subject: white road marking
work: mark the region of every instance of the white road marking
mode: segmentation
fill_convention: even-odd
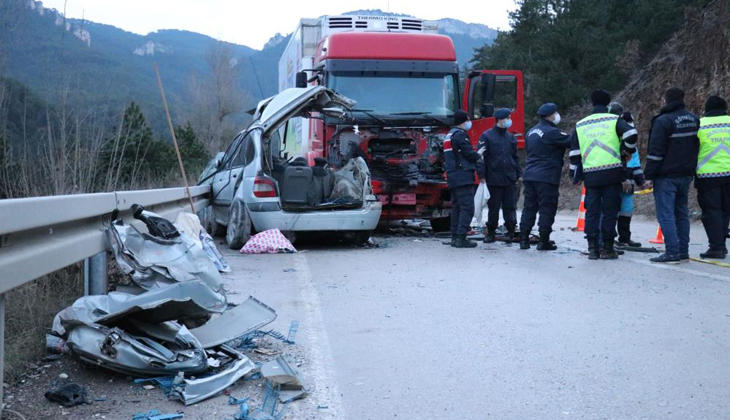
[[[295,257],[295,265],[300,285],[300,293],[304,307],[304,321],[302,332],[306,329],[307,349],[309,356],[309,365],[312,382],[316,384],[315,392],[308,397],[314,399],[315,406],[324,406],[328,407],[317,411],[320,419],[330,419],[341,420],[345,419],[344,411],[335,373],[333,369],[334,363],[327,333],[324,324],[321,307],[321,302],[307,261],[306,254],[298,253]]]

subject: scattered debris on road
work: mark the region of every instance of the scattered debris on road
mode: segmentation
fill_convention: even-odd
[[[84,362],[139,378],[135,380],[146,392],[160,387],[169,400],[177,400],[186,405],[196,404],[225,390],[244,377],[251,379],[261,377],[260,366],[243,353],[243,349],[256,349],[258,354],[269,356],[280,355],[281,351],[258,347],[256,339],[267,335],[293,345],[299,322],[293,321],[288,337],[275,331],[260,331],[262,327],[274,321],[277,316],[274,310],[252,296],[237,306],[228,302],[219,271],[224,271],[228,265],[217,250],[204,251],[205,245],[214,246],[212,240],[208,241],[196,215],[179,216],[174,224],[135,205],[135,217],[147,223],[148,233],[115,219],[107,232],[118,265],[133,281],[132,293],[112,292],[108,294],[82,297],[56,315],[53,324],[53,334],[46,338],[49,352],[60,354],[67,352]],[[306,396],[306,392],[298,375],[283,357],[279,356],[274,362],[262,363],[266,374],[272,376],[264,406],[249,415],[247,407],[235,419],[279,419],[282,412],[276,413],[276,403],[269,400],[281,398],[282,386],[286,402]],[[50,400],[70,406],[88,402],[86,388],[75,384],[68,384],[45,395]],[[168,419],[181,418],[182,414],[165,415],[155,410],[137,414],[134,419]],[[294,248],[278,230],[263,239],[284,240],[283,249]],[[284,373],[278,376],[273,373],[280,370]]]

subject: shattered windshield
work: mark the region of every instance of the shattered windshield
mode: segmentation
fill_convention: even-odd
[[[422,114],[440,117],[451,116],[458,108],[458,101],[456,76],[451,74],[427,73],[393,73],[371,72],[337,72],[330,75],[328,81],[329,87],[339,93],[356,101],[358,109],[365,109],[369,114],[359,113],[355,117],[375,119],[373,117],[403,119],[406,114],[409,118],[430,119]]]

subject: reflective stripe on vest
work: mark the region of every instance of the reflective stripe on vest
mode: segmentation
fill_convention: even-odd
[[[724,115],[725,116],[706,117],[700,118],[700,128],[698,132],[698,136],[700,143],[700,149],[698,157],[697,174],[698,178],[706,178],[730,176],[730,116]]]
[[[583,119],[576,124],[576,130],[578,137],[582,158],[583,172],[591,172],[622,167],[620,152],[620,140],[616,131],[618,116],[607,113],[593,114]]]

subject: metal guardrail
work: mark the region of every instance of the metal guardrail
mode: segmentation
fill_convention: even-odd
[[[148,210],[174,220],[180,212],[190,211],[190,201],[184,188],[132,191],[0,200],[0,391],[4,380],[5,293],[40,277],[83,260],[87,260],[86,268],[88,277],[106,276],[106,253],[108,246],[104,233],[110,222],[110,214],[119,209],[119,217],[131,224],[140,223],[132,218],[130,207],[134,204],[140,204]],[[193,203],[196,212],[209,205],[210,186],[199,186],[190,188]],[[103,285],[96,284],[89,287],[90,294],[106,292]],[[2,411],[2,392],[0,392],[0,414]]]

